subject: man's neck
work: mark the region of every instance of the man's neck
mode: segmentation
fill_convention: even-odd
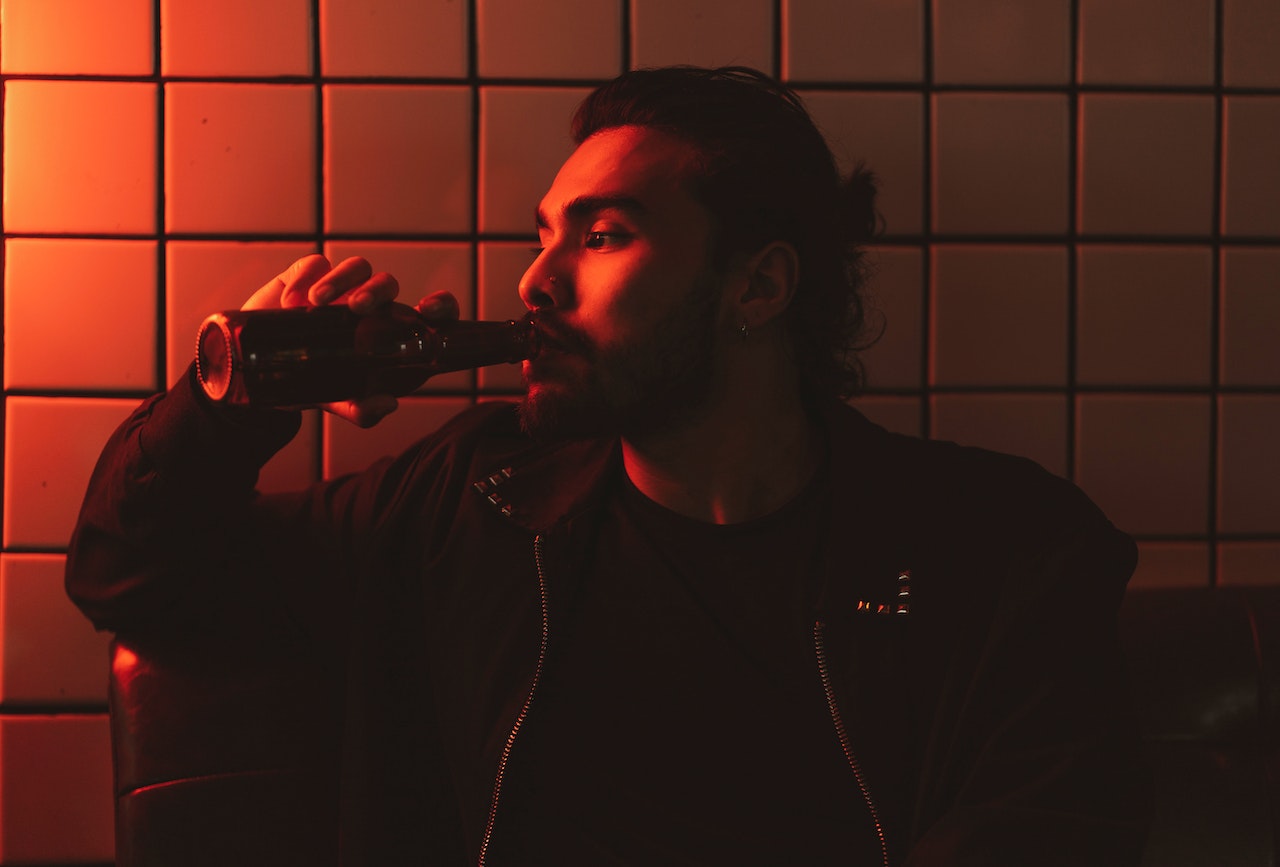
[[[744,394],[717,404],[681,428],[639,438],[623,438],[622,451],[625,469],[636,488],[647,497],[670,510],[694,519],[720,524],[739,523],[768,515],[790,502],[805,487],[820,464],[822,451],[820,431],[796,393],[785,391],[780,394]]]

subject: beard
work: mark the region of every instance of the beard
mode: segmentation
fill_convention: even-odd
[[[588,336],[556,320],[553,310],[537,316],[553,352],[562,353],[578,363],[556,365],[554,357],[545,363],[551,369],[540,373],[536,359],[525,370],[526,393],[518,409],[523,431],[537,441],[594,437],[643,438],[646,434],[678,427],[702,409],[714,379],[714,347],[719,296],[719,280],[707,273],[694,284],[683,303],[669,310],[642,339],[625,346],[599,347]]]

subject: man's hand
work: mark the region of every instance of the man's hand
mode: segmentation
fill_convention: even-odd
[[[325,256],[315,254],[300,259],[252,295],[241,309],[287,308],[346,303],[356,314],[369,315],[393,301],[398,296],[399,284],[393,276],[384,272],[375,273],[365,258],[351,257],[332,267]],[[399,403],[394,396],[383,394],[323,405],[323,409],[362,427],[370,427],[395,410]],[[420,300],[415,308],[426,318],[436,320],[454,320],[459,316],[457,300],[449,292],[437,292]]]

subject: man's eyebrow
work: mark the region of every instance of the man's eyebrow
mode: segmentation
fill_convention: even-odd
[[[571,200],[563,207],[562,214],[569,219],[580,219],[603,210],[616,209],[635,215],[644,214],[648,210],[639,199],[629,195],[618,194],[616,195],[595,195],[581,196]],[[549,220],[540,205],[535,212],[535,221],[538,228],[544,229],[549,227]]]

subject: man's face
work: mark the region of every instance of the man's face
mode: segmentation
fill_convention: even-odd
[[[523,364],[528,393],[520,408],[524,427],[535,436],[619,435],[635,437],[679,423],[702,405],[714,381],[714,342],[721,330],[723,285],[710,266],[711,217],[693,197],[686,184],[691,146],[663,133],[636,126],[604,130],[584,141],[562,167],[537,210],[540,250],[519,284],[521,297],[536,313],[544,338],[540,356]]]

